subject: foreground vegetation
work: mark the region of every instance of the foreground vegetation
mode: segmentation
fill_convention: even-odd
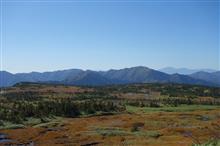
[[[105,144],[108,145],[180,145],[175,143],[181,139],[185,141],[183,145],[218,145],[220,136],[220,88],[174,84],[138,84],[97,87],[80,87],[56,85],[50,85],[27,83],[21,83],[12,87],[3,89],[0,96],[0,133],[6,133],[15,140],[10,143],[17,142],[22,143],[30,142],[30,138],[38,144],[56,145],[52,141],[56,141],[56,137],[63,136],[59,142],[63,145],[84,145],[88,144],[101,145]],[[20,137],[19,133],[26,132],[33,131],[33,135],[29,136]],[[45,132],[51,136],[43,137]],[[138,139],[142,141],[134,141]],[[109,142],[113,140],[113,143]]]

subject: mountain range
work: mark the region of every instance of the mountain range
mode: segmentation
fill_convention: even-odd
[[[198,72],[206,72],[210,73],[217,72],[217,70],[209,69],[195,69],[181,68],[167,67],[163,68],[158,70],[160,71],[168,74],[174,74],[176,73],[181,74],[188,75]]]
[[[96,71],[88,70],[74,69],[48,72],[38,73],[40,72],[22,73],[18,73],[14,74],[4,71],[0,71],[0,87],[12,86],[17,83],[22,82],[35,82],[52,83],[70,85],[91,85],[95,86],[102,85],[118,84],[137,83],[170,83],[193,84],[199,85],[216,86],[220,86],[220,71],[212,72],[206,72],[202,71],[187,75],[179,74],[178,73],[172,74],[164,73],[164,72],[145,67],[141,66],[137,66],[139,67],[134,67],[121,69],[117,70],[112,69],[107,71]]]

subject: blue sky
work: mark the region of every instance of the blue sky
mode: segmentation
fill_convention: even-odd
[[[83,1],[85,2],[73,1],[58,2],[50,1],[44,2],[38,1],[28,2],[16,0],[12,2],[8,1],[3,1],[2,42],[3,70],[14,72],[47,71],[74,68],[100,70],[115,69],[134,66],[145,66],[157,69],[168,66],[194,68],[194,69],[205,68],[219,69],[219,5],[219,1],[176,1],[147,1],[107,1],[103,2],[99,1]]]

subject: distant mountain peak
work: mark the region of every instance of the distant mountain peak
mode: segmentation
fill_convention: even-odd
[[[216,70],[210,69],[195,69],[181,68],[167,67],[163,68],[158,70],[164,72],[168,74],[173,74],[177,73],[181,74],[188,75],[198,72],[202,71],[205,72],[210,72],[208,73],[216,72]]]
[[[73,85],[104,85],[115,84],[136,83],[179,83],[190,84],[209,85],[220,86],[220,72],[209,73],[202,71],[192,74],[188,75],[184,75],[178,72],[177,73],[169,74],[159,71],[143,66],[138,66],[134,67],[120,69],[113,69],[106,71],[81,70],[79,69],[61,70],[52,72],[48,72],[38,73],[40,72],[22,73],[12,74],[8,72],[4,71],[0,71],[1,78],[0,83],[0,87],[5,86],[11,86],[17,83],[22,82],[30,82],[58,83]]]

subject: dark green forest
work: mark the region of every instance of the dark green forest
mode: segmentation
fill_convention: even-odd
[[[118,85],[94,87],[76,87],[83,91],[72,92],[71,86],[32,84],[18,84],[13,87],[2,89],[2,93],[0,96],[0,110],[1,124],[4,121],[9,121],[15,123],[23,123],[27,118],[31,117],[43,119],[45,117],[57,116],[62,117],[69,117],[73,118],[87,115],[104,114],[113,114],[123,112],[126,110],[126,106],[149,107],[159,107],[170,106],[176,107],[183,104],[188,105],[220,105],[220,89],[212,87],[198,86],[178,84],[140,84]],[[62,88],[69,91],[63,91],[56,95],[56,90],[58,90]],[[139,99],[138,96],[144,97]],[[44,90],[42,93],[40,89]]]

